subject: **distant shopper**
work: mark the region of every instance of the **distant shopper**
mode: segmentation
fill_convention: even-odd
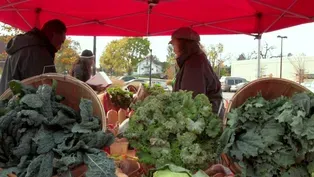
[[[85,82],[91,78],[93,69],[92,71],[92,69],[94,64],[94,55],[92,51],[88,50],[84,50],[78,60],[74,63],[72,68],[71,75],[72,76],[84,82]]]
[[[205,94],[209,99],[212,105],[213,111],[219,115],[222,119],[224,115],[224,107],[222,94],[221,87],[219,80],[217,76],[214,72],[200,44],[200,37],[198,33],[188,27],[182,27],[177,30],[172,34],[170,44],[173,45],[175,54],[177,58],[176,60],[179,67],[179,70],[176,76],[173,91],[185,90],[189,91],[193,91],[195,97],[198,94]]]
[[[66,31],[67,29],[65,25],[62,21],[56,19],[46,22],[40,30],[36,28],[24,34],[17,35],[9,41],[5,49],[8,54],[3,71],[0,83],[0,95],[8,88],[8,82],[12,80],[22,80],[38,75],[42,74],[43,72],[47,73],[56,72],[54,64],[54,60],[55,54],[60,49],[66,38]]]

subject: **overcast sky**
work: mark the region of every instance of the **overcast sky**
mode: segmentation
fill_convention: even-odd
[[[277,47],[273,54],[274,55],[279,55],[280,51],[280,39],[277,38],[278,35],[283,35],[288,36],[288,39],[284,40],[284,44],[283,51],[284,54],[290,53],[297,54],[304,53],[309,56],[314,56],[314,23],[310,23],[312,24],[307,24],[293,27],[282,30],[277,31],[263,35],[262,40],[262,44],[266,41],[269,45],[273,45]],[[237,56],[243,52],[245,54],[257,49],[257,40],[250,36],[242,35],[209,35],[207,36],[201,36],[201,42],[207,46],[220,43],[224,45],[224,50],[225,55],[232,54],[233,56]],[[170,37],[151,37],[149,38],[153,52],[161,61],[165,61],[167,53],[167,48]],[[120,39],[117,37],[97,37],[97,43],[96,56],[98,61],[100,56],[109,42],[115,39]],[[80,42],[81,48],[82,50],[87,49],[93,50],[93,37],[73,36],[71,38]],[[97,60],[97,66],[99,63]]]

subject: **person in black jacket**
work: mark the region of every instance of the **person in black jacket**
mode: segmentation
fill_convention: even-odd
[[[55,53],[60,49],[66,38],[66,31],[67,29],[65,25],[62,21],[56,19],[46,22],[40,30],[35,28],[30,31],[23,34],[18,35],[11,39],[6,46],[6,51],[8,55],[4,66],[2,75],[0,83],[0,96],[8,87],[8,83],[12,80],[22,80],[45,73],[57,72],[54,65],[54,61]]]

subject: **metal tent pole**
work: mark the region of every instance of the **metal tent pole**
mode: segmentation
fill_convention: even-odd
[[[257,67],[257,78],[261,78],[261,66],[260,62],[261,58],[261,35],[257,35],[256,39],[258,40],[258,49],[257,56],[258,54],[257,59],[258,61],[257,64],[258,62]]]
[[[147,20],[147,38],[150,34],[149,35],[150,26],[150,16],[153,6],[157,5],[153,3],[148,2],[150,3],[148,3],[149,6],[147,14],[148,15]],[[152,57],[153,59],[152,53],[152,49],[150,49],[150,57],[149,55],[150,60],[150,64],[149,79],[149,87],[153,86],[152,85]]]
[[[96,68],[97,70],[96,65],[96,41],[97,39],[95,35],[93,38],[93,47],[94,61],[94,66],[92,67],[94,67],[93,71],[93,75],[97,74],[96,73]]]

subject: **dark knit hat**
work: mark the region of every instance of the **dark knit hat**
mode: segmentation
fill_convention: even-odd
[[[93,57],[94,56],[92,51],[88,50],[84,50],[81,54],[81,56],[86,57]]]

